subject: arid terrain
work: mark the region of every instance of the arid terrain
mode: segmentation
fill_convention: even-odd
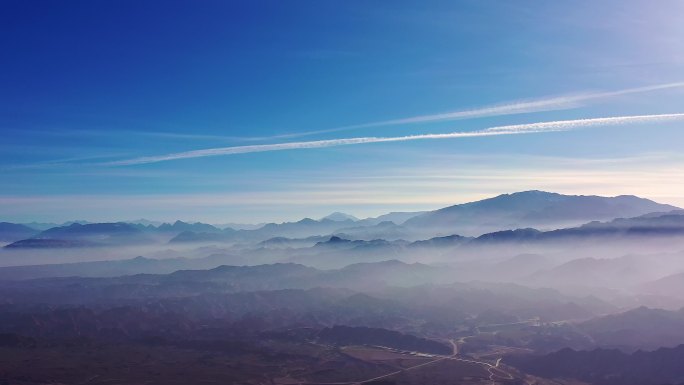
[[[524,192],[467,204],[470,225],[507,212],[531,219],[532,214],[520,212],[521,202],[535,212],[556,205],[555,211],[590,200],[629,213],[640,210],[637,217],[596,221],[555,230],[503,229],[477,236],[450,235],[419,239],[426,230],[425,219],[438,216],[442,224],[465,214],[460,206],[415,215],[422,225],[414,228],[410,219],[395,225],[369,220],[327,219],[265,225],[253,230],[223,230],[202,223],[153,226],[127,223],[73,224],[35,231],[24,239],[13,239],[0,252],[8,263],[35,253],[56,259],[71,255],[118,255],[119,259],[1,267],[0,272],[0,356],[2,381],[11,384],[169,384],[178,383],[293,384],[580,384],[677,384],[683,374],[679,366],[665,367],[665,362],[679,359],[684,338],[684,299],[675,288],[682,284],[684,232],[684,211],[634,197],[626,200],[631,206],[611,205],[626,198],[577,197],[537,192]],[[594,355],[606,355],[598,361],[613,363],[602,372],[582,365]],[[373,238],[380,230],[417,240]],[[124,254],[137,249],[151,255],[125,259]],[[6,239],[29,234],[7,231]],[[665,360],[661,366],[648,366],[650,360]],[[586,220],[602,214],[588,210]],[[15,229],[22,225],[3,224],[4,228]],[[629,365],[636,355],[647,357]]]

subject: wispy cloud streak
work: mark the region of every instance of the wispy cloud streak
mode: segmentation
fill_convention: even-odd
[[[437,114],[423,115],[404,118],[350,125],[335,128],[279,135],[270,137],[284,139],[326,133],[366,128],[422,123],[426,123],[484,117],[510,115],[577,108],[585,102],[622,96],[677,88],[684,88],[684,82],[669,83],[611,91],[584,93],[530,100],[523,100],[515,102],[486,106],[478,108]]]
[[[302,149],[308,149],[372,143],[397,142],[432,139],[445,139],[507,135],[524,134],[572,130],[580,128],[636,123],[659,122],[678,120],[684,120],[684,112],[675,114],[645,115],[584,119],[544,122],[493,127],[477,131],[444,133],[440,134],[423,134],[394,137],[364,137],[324,140],[257,145],[225,147],[198,150],[155,156],[142,157],[105,163],[103,165],[120,166],[144,164],[175,160],[250,153]]]
[[[534,99],[527,99],[479,107],[471,109],[371,122],[356,124],[324,129],[259,136],[237,136],[214,134],[201,134],[177,132],[125,130],[124,129],[108,130],[77,129],[55,130],[16,130],[16,134],[22,134],[46,136],[71,136],[80,137],[85,136],[102,137],[117,136],[115,137],[139,136],[176,140],[221,141],[232,142],[257,142],[292,139],[321,134],[368,128],[469,119],[482,117],[501,116],[557,110],[565,110],[580,107],[590,101],[669,89],[684,88],[684,82],[673,82],[662,84],[611,91],[588,92]]]

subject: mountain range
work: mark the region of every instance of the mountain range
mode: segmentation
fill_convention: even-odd
[[[344,237],[355,239],[417,240],[457,234],[463,236],[478,236],[486,233],[530,227],[542,230],[573,226],[592,221],[600,221],[639,216],[657,212],[668,212],[679,209],[675,207],[632,196],[605,197],[564,195],[539,191],[526,191],[448,207],[428,212],[396,212],[377,217],[360,220],[348,214],[337,212],[318,220],[306,218],[296,222],[268,223],[256,228],[224,228],[202,223],[188,223],[180,221],[160,224],[145,220],[107,224],[96,224],[80,221],[42,230],[25,225],[6,223],[0,224],[0,241],[11,242],[27,239],[34,239],[17,246],[57,245],[57,240],[73,241],[64,245],[110,243],[106,238],[125,238],[122,232],[126,231],[131,238],[136,229],[146,233],[170,234],[172,242],[209,242],[264,241],[274,237],[297,238],[340,234]],[[139,240],[128,239],[132,242],[143,242],[142,236]]]
[[[20,353],[48,366],[77,354],[79,361],[98,366],[102,357],[91,358],[96,352],[113,351],[112,358],[132,357],[140,350],[153,361],[165,356],[174,362],[225,362],[248,383],[355,383],[348,373],[368,372],[361,379],[397,378],[400,385],[404,376],[445,374],[445,383],[452,383],[456,372],[467,383],[525,383],[534,374],[539,384],[675,384],[681,381],[681,346],[684,342],[684,267],[684,210],[631,196],[610,197],[570,196],[529,190],[427,212],[393,213],[363,220],[338,211],[322,218],[232,228],[201,223],[136,221],[105,223],[76,222],[44,228],[8,223],[0,224],[5,246],[0,251],[0,306],[0,364],[30,366]],[[429,363],[427,370],[408,370],[419,362]],[[30,378],[14,370],[12,380]],[[429,378],[417,377],[413,383],[431,383]],[[76,381],[98,383],[88,375]]]

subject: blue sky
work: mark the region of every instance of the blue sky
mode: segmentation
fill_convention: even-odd
[[[0,38],[4,56],[0,64],[0,221],[128,220],[143,217],[159,220],[201,220],[215,223],[277,221],[320,216],[337,210],[363,217],[391,211],[424,210],[519,190],[540,189],[576,194],[635,194],[684,207],[684,120],[649,118],[634,122],[522,134],[415,140],[315,148],[301,148],[255,152],[144,163],[137,160],[206,149],[369,137],[388,137],[482,131],[491,127],[566,120],[684,113],[684,26],[682,1],[636,1],[477,1],[417,2],[343,1],[185,1],[4,1],[0,7]],[[465,111],[470,115],[441,120],[439,114]]]

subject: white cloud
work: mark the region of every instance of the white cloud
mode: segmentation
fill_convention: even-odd
[[[634,123],[659,122],[684,119],[684,113],[677,114],[645,115],[555,121],[493,127],[482,130],[467,132],[456,132],[440,134],[424,134],[394,137],[364,137],[324,140],[257,145],[225,147],[198,150],[155,156],[150,156],[103,163],[103,165],[116,166],[121,166],[154,163],[173,160],[262,152],[302,149],[320,148],[371,143],[397,142],[432,139],[447,139],[504,135],[525,134],[571,130],[581,128]]]
[[[290,138],[356,129],[408,124],[423,123],[494,116],[510,115],[528,113],[569,109],[576,108],[588,101],[605,99],[633,94],[643,93],[684,87],[684,82],[675,82],[662,84],[611,91],[584,93],[529,100],[523,100],[465,110],[435,114],[426,115],[351,125],[329,129],[311,131],[274,136],[270,138]]]

